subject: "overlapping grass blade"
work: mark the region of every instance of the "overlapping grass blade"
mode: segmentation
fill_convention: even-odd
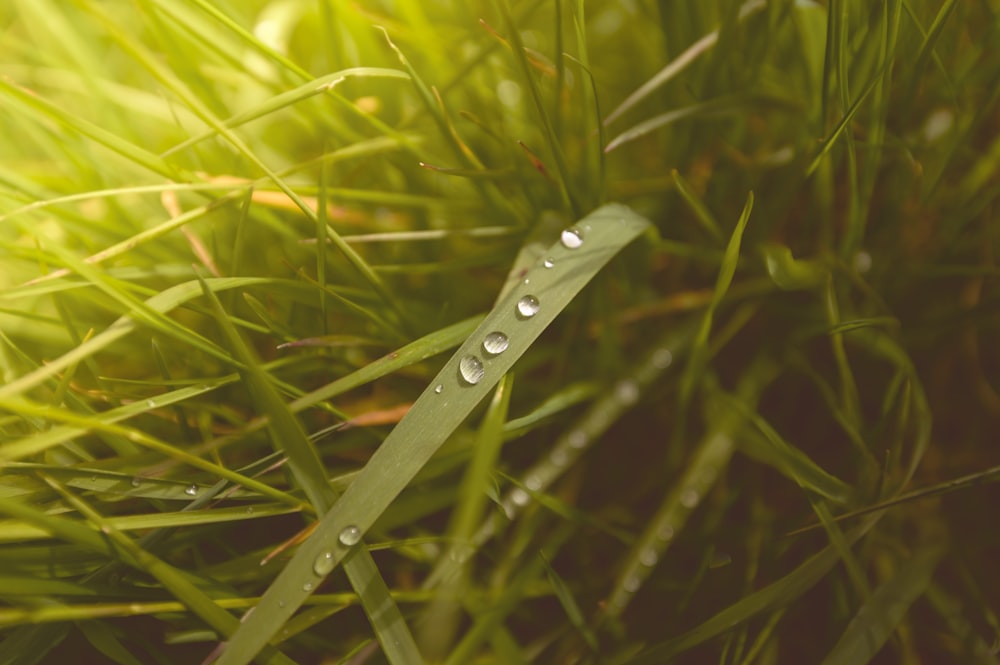
[[[779,580],[758,591],[751,593],[693,629],[677,637],[648,649],[637,656],[626,661],[623,665],[659,665],[703,642],[732,629],[764,612],[786,607],[818,583],[841,558],[832,546],[828,546]],[[846,534],[848,543],[855,542],[871,529],[881,518],[881,514],[869,516],[863,523]]]
[[[314,534],[302,545],[223,652],[219,665],[244,664],[250,661],[273,634],[289,618],[323,577],[315,572],[313,563],[322,558],[332,568],[352,551],[340,541],[341,536],[365,532],[461,422],[571,300],[618,251],[646,229],[649,223],[624,206],[610,203],[576,223],[575,229],[583,240],[582,245],[555,243],[546,255],[553,265],[551,269],[538,265],[526,276],[527,282],[510,291],[453,356],[379,448],[340,499],[322,519]],[[482,345],[486,335],[498,331],[507,336],[508,346],[500,355],[483,357]]]
[[[441,564],[448,565],[451,573],[438,588],[434,599],[424,612],[422,619],[421,643],[425,657],[432,662],[441,660],[449,651],[459,624],[463,593],[466,589],[469,573],[468,564],[474,551],[473,539],[476,522],[481,519],[488,496],[481,489],[491,484],[491,472],[502,447],[504,422],[507,418],[513,383],[513,375],[507,374],[497,387],[480,429],[469,466],[462,480],[456,504],[446,536],[446,552],[440,559]]]
[[[604,124],[609,125],[648,97],[654,92],[678,75],[704,53],[712,48],[717,44],[720,32],[717,30],[704,36],[698,40],[630,95],[604,119]],[[768,4],[763,0],[748,0],[740,6],[738,19],[742,20],[751,14],[765,8]]]
[[[268,427],[274,447],[285,454],[292,473],[318,514],[326,513],[338,498],[329,483],[321,460],[301,425],[272,384],[271,380],[233,326],[217,297],[203,280],[199,280],[204,294],[210,301],[217,320],[241,365],[241,370],[258,410],[268,416]],[[373,560],[366,550],[360,549],[344,563],[345,571],[359,596],[389,661],[398,665],[420,661],[420,653]],[[290,589],[283,590],[279,592],[290,593]]]
[[[736,446],[737,436],[744,427],[744,421],[738,412],[726,409],[713,410],[706,418],[712,425],[692,453],[681,477],[677,479],[636,542],[632,545],[619,572],[599,619],[620,616],[685,526],[694,510],[700,505],[728,465]],[[738,390],[739,398],[749,408],[757,403],[761,393],[776,376],[776,364],[769,359],[762,358],[750,367],[741,379]]]
[[[141,315],[137,312],[123,315],[102,332],[88,339],[84,343],[49,363],[10,382],[0,386],[0,398],[21,394],[56,376],[63,370],[136,331],[140,327]],[[160,314],[174,310],[202,293],[198,281],[189,281],[168,288],[142,302],[143,309]],[[211,278],[206,280],[215,291],[265,284],[275,284],[276,280],[268,278],[242,277],[238,278]],[[12,289],[0,295],[0,299],[10,299],[33,296],[39,291],[25,287],[18,289]],[[301,288],[301,285],[285,282],[294,288]],[[66,288],[59,286],[51,288]]]
[[[543,101],[529,61],[527,57],[522,39],[507,0],[499,0],[497,4],[503,17],[514,56],[518,63],[524,81],[528,86],[536,112],[541,122],[548,148],[555,162],[559,178],[558,182],[567,210],[577,218],[583,213],[579,208],[579,197],[575,191],[574,180],[567,163],[564,151],[547,108]]]
[[[182,169],[168,163],[160,157],[110,131],[103,128],[13,83],[5,78],[0,80],[0,90],[19,107],[30,115],[34,113],[50,118],[71,132],[80,134],[111,150],[131,162],[158,175],[177,180],[192,180],[193,176]]]

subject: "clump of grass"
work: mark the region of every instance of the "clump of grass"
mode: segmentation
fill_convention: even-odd
[[[5,7],[0,168],[0,661],[59,662],[69,657],[139,662],[641,663],[682,662],[995,662],[995,537],[977,507],[996,499],[990,432],[1000,410],[993,348],[998,147],[994,18],[985,3],[711,2],[394,3],[32,2]]]

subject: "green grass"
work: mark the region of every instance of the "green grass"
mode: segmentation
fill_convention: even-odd
[[[446,663],[997,663],[1000,635],[997,537],[990,509],[998,500],[994,434],[1000,412],[996,307],[1000,142],[996,2],[711,1],[707,2],[228,2],[224,0],[13,0],[0,9],[0,547],[0,663]]]

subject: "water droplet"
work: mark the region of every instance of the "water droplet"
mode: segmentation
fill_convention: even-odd
[[[860,250],[855,255],[853,261],[853,267],[858,274],[863,274],[868,272],[872,266],[872,256],[866,250]]]
[[[652,359],[652,364],[658,369],[665,369],[671,365],[673,359],[671,351],[665,348],[661,348],[654,352]]]
[[[639,560],[641,564],[648,567],[652,567],[657,563],[659,555],[655,549],[650,547],[645,549],[640,553]]]
[[[588,441],[587,434],[581,430],[575,430],[568,435],[568,442],[571,447],[577,449],[582,449],[587,445]]]
[[[527,295],[518,300],[516,307],[518,315],[522,318],[531,318],[539,311],[540,305],[539,301],[535,296]]]
[[[351,525],[344,528],[339,534],[338,539],[341,544],[347,547],[351,547],[357,544],[361,539],[362,533],[360,528],[354,525]]]
[[[130,482],[131,486],[134,487],[138,487],[140,486],[142,481],[139,477],[133,477]]]
[[[459,367],[459,371],[462,379],[470,385],[474,385],[481,381],[485,374],[485,371],[481,360],[475,356],[471,355],[467,355],[460,360]]]
[[[189,496],[196,496],[198,492],[198,485],[192,484],[185,488],[184,493]]]
[[[530,498],[529,494],[520,488],[515,488],[511,493],[510,498],[514,505],[523,506],[529,502]]]
[[[554,260],[551,258],[547,258],[543,260],[543,267],[547,269],[551,269],[555,264]]]
[[[715,552],[713,555],[708,567],[711,569],[715,569],[727,566],[732,563],[732,559],[731,555],[725,552]]]
[[[569,454],[562,448],[557,448],[551,452],[549,458],[551,463],[557,466],[564,466],[568,461]]]
[[[576,249],[583,245],[583,237],[581,231],[575,227],[571,227],[562,231],[560,240],[562,245],[568,249]]]
[[[524,285],[529,285],[530,283],[530,279],[526,278],[523,282]]]
[[[151,408],[155,408],[155,403],[153,399],[147,399],[145,403],[146,403],[147,407]]]
[[[669,524],[664,524],[658,529],[657,534],[657,538],[662,541],[668,541],[672,539],[674,535],[675,531],[673,526]]]
[[[491,332],[485,336],[482,346],[485,352],[490,355],[497,355],[503,353],[509,347],[509,340],[506,334],[499,332]]]
[[[286,602],[283,600],[279,600],[278,603],[279,608],[283,608],[286,606]]]
[[[252,514],[254,513],[254,509],[253,506],[248,506],[245,512],[248,514]]]
[[[692,488],[688,488],[681,493],[680,502],[683,506],[689,509],[692,509],[698,505],[700,498],[698,491]]]
[[[302,590],[306,592],[310,592],[313,588],[314,586],[313,582],[307,582],[302,585]]]
[[[465,545],[459,545],[452,548],[448,551],[448,556],[451,561],[458,564],[463,564],[467,562],[471,554],[471,550],[469,546]]]
[[[443,386],[442,384],[438,384],[434,389],[434,393],[437,394],[441,394],[443,391]]]
[[[529,490],[536,491],[540,490],[542,486],[542,478],[537,475],[532,474],[528,476],[525,480],[525,485]]]
[[[332,552],[327,551],[322,553],[314,560],[313,569],[317,576],[327,576],[334,568],[334,556]]]
[[[637,575],[630,575],[623,583],[623,588],[626,592],[630,593],[634,593],[640,588],[641,584],[641,578]]]
[[[615,395],[620,402],[625,405],[630,405],[635,403],[639,398],[639,388],[636,382],[632,380],[622,380],[615,386]]]

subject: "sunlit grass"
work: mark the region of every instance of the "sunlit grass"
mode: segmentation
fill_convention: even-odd
[[[985,3],[721,2],[285,2],[16,0],[0,9],[0,107],[0,662],[266,662],[517,663],[996,662],[996,538],[983,507],[997,502],[992,435],[998,416],[993,202],[998,190],[996,17]]]

